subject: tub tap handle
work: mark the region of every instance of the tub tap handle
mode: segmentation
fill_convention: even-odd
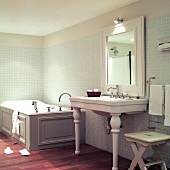
[[[50,111],[51,107],[47,107],[48,111],[49,113]]]
[[[32,105],[34,105],[34,108],[36,112],[38,112],[37,103],[36,101],[32,101]]]
[[[61,106],[59,106],[59,111],[62,111]]]
[[[38,103],[36,101],[32,101],[32,105],[34,105]]]

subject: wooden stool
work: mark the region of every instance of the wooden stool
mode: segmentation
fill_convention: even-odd
[[[146,132],[141,132],[131,133],[125,134],[126,140],[130,142],[131,146],[135,156],[128,170],[134,170],[134,169],[136,166],[138,164],[141,170],[147,170],[150,166],[158,164],[160,165],[162,170],[167,170],[165,163],[161,158],[160,153],[168,141],[169,140],[170,142],[170,135],[161,134],[161,133],[145,131]],[[153,153],[151,161],[149,163],[145,164],[142,158],[143,155],[148,146],[152,146],[154,153]],[[140,145],[139,149],[138,147]],[[138,145],[136,144],[140,144]]]

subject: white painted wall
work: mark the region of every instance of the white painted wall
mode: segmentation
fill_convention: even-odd
[[[123,18],[125,21],[139,16],[143,16],[147,19],[164,15],[168,14],[169,12],[170,1],[168,0],[142,0],[137,2],[119,9],[105,14],[97,17],[93,19],[87,21],[73,26],[60,31],[58,31],[52,34],[50,34],[44,37],[44,47],[49,47],[57,44],[61,44],[62,43],[80,39],[84,37],[85,37],[99,33],[102,28],[112,25],[115,18],[118,17]]]
[[[43,48],[43,37],[39,36],[22,35],[18,34],[12,34],[4,33],[0,33],[0,46],[7,46],[18,47],[35,48]]]
[[[10,34],[6,34],[0,33],[0,103],[4,101],[12,100],[35,99],[43,100],[44,92],[44,86],[43,81],[44,83],[43,56],[43,51],[42,47],[43,43],[43,38],[41,37],[30,36]]]

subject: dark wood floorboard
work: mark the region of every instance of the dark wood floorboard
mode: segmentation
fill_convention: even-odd
[[[74,152],[74,146],[70,146],[43,150],[34,151],[30,151],[30,156],[22,156],[18,151],[24,148],[18,144],[14,143],[11,139],[4,135],[5,134],[0,133],[0,170],[111,170],[112,166],[112,154],[102,150],[96,148],[86,144],[82,145],[81,146],[81,154],[79,155],[75,155]],[[118,167],[119,165],[119,170],[128,170],[129,164],[130,166],[130,161],[124,158],[120,157],[119,156],[119,160]],[[10,155],[5,154],[4,149],[9,145],[14,152],[14,153]],[[150,170],[160,170],[159,166],[158,167],[150,168]]]

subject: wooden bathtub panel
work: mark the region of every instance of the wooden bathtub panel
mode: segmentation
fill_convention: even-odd
[[[19,140],[23,143],[25,144],[26,143],[25,138],[26,140],[26,117],[21,115],[17,116],[19,117],[20,123],[20,131]]]
[[[13,134],[13,139],[17,141],[19,143],[25,148],[29,150],[35,150],[51,148],[64,146],[71,145],[75,145],[74,129],[74,125],[73,112],[71,111],[69,112],[62,112],[50,113],[31,115],[27,115],[23,113],[20,112],[18,117],[20,121],[20,135],[17,135]],[[12,118],[13,110],[12,110],[8,108],[0,107],[0,127],[2,132],[6,135],[10,137],[12,137]],[[81,144],[85,142],[85,113],[83,112],[82,111],[80,128],[81,132],[80,141]]]
[[[9,112],[2,110],[1,115],[1,119],[2,117],[1,122],[1,127],[2,131],[3,131],[9,135],[13,134],[12,133],[12,114]]]
[[[73,141],[75,140],[74,133],[74,121],[72,116],[63,116],[61,117],[50,118],[48,117],[42,117],[38,119],[38,123],[39,131],[38,129],[39,134],[38,145],[41,145],[55,143],[59,143],[69,141]]]

